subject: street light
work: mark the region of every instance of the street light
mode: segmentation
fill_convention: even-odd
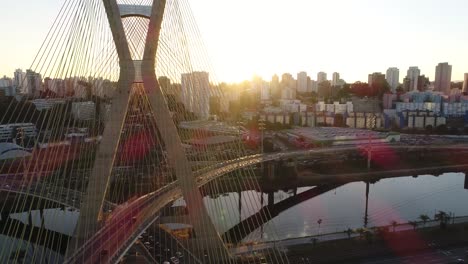
[[[261,154],[263,158],[264,150],[264,131],[266,128],[265,120],[264,119],[260,119],[258,125],[259,125],[259,129],[261,132]],[[263,174],[263,170],[264,166],[263,162],[261,164],[261,168]]]
[[[370,133],[368,133],[368,139],[367,156],[367,168],[369,171],[371,167],[372,151],[372,137]]]
[[[239,142],[238,140],[239,144],[238,156],[242,155],[241,154],[241,150],[242,150],[241,146],[242,142],[242,137],[241,130],[243,129],[241,129],[244,124],[245,123],[241,121],[237,121],[238,130]]]

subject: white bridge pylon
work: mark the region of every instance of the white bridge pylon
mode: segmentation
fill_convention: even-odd
[[[131,89],[136,83],[143,84],[152,108],[157,127],[165,146],[170,164],[174,168],[177,179],[187,206],[189,217],[194,229],[196,236],[197,245],[193,253],[202,256],[207,254],[211,263],[230,263],[232,260],[225,245],[216,230],[209,216],[196,182],[180,138],[161,89],[158,83],[155,71],[157,49],[166,0],[154,0],[152,6],[129,5],[118,5],[116,0],[103,0],[108,19],[119,58],[120,74],[116,92],[114,96],[109,119],[104,130],[102,140],[98,148],[96,157],[89,181],[85,198],[81,207],[80,214],[75,234],[67,250],[67,256],[71,254],[91,236],[98,231],[100,224],[99,220],[108,187],[115,158],[130,99]],[[149,19],[149,25],[144,50],[143,59],[137,61],[132,59],[122,20],[126,17],[140,17]]]

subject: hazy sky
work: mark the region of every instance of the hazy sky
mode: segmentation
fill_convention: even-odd
[[[404,77],[409,66],[419,66],[423,73],[434,79],[435,67],[438,62],[449,62],[453,67],[452,80],[463,80],[463,72],[468,72],[468,0],[280,0],[189,0],[196,17],[219,81],[238,81],[251,78],[255,73],[269,80],[274,73],[281,74],[288,71],[294,75],[300,71],[306,71],[315,79],[318,71],[326,71],[331,78],[331,72],[338,71],[347,82],[359,80],[366,81],[369,73],[377,71],[385,72],[388,67],[400,67],[400,79]],[[33,59],[64,0],[42,0],[38,1],[26,0],[0,0],[2,11],[0,18],[0,27],[2,34],[0,45],[0,75],[12,76],[15,68],[28,68]]]

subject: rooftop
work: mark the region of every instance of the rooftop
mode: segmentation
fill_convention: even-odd
[[[214,121],[198,120],[199,121],[181,122],[179,126],[179,127],[183,129],[196,130],[203,130],[213,132],[229,134],[238,134],[240,129],[236,126],[232,126],[227,124],[223,122]]]
[[[313,141],[332,141],[336,142],[341,141],[353,141],[356,143],[361,142],[374,141],[380,141],[390,137],[398,134],[394,133],[378,132],[374,131],[361,129],[351,128],[325,127],[320,127],[312,128],[306,127],[302,128],[302,127],[289,130],[288,129],[288,133],[298,136],[302,136],[306,139]]]

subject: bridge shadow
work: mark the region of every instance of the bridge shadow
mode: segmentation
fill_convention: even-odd
[[[231,228],[222,235],[224,239],[232,243],[239,243],[248,235],[270,221],[281,213],[305,201],[306,201],[342,186],[342,184],[331,184],[318,186],[311,189],[288,198],[275,204],[270,203],[262,208],[255,214],[243,220]]]
[[[71,237],[65,234],[40,227],[28,224],[16,219],[9,218],[2,214],[2,219],[0,222],[0,234],[7,236],[11,238],[15,238],[20,240],[24,240],[26,244],[30,243],[48,248],[61,254],[64,255],[66,251],[69,241]]]

